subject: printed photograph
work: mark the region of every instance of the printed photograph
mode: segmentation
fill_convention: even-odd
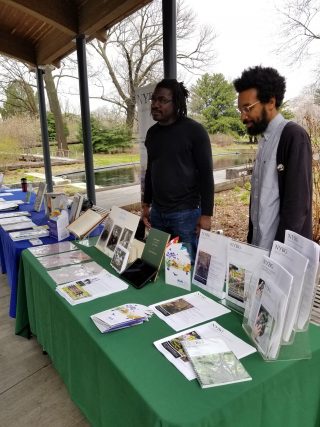
[[[112,251],[114,251],[115,248],[118,243],[122,230],[123,229],[119,226],[118,225],[114,225],[111,234],[107,243],[107,247]]]
[[[230,263],[229,266],[229,280],[228,295],[242,302],[244,302],[244,296],[245,274],[245,269]]]
[[[100,236],[96,246],[103,251],[105,249],[106,245],[106,243],[110,235],[113,225],[113,221],[110,216],[109,216],[106,221],[104,227],[104,228]]]
[[[192,331],[188,333],[172,339],[172,340],[161,343],[163,344],[161,345],[177,359],[180,358],[183,362],[187,362],[189,360],[188,359],[181,344],[182,341],[190,341],[201,338],[196,331]]]
[[[198,256],[197,262],[195,268],[194,280],[195,280],[205,285],[207,284],[207,281],[208,275],[211,259],[211,255],[203,251],[199,251]]]
[[[122,246],[127,249],[132,235],[133,233],[133,231],[127,228],[124,228],[123,233],[122,233],[120,242],[121,246]]]
[[[255,341],[259,343],[261,347],[266,352],[269,344],[274,322],[273,318],[263,305],[261,305],[256,318],[252,332],[252,335]]]
[[[115,249],[113,257],[111,261],[111,265],[119,272],[120,272],[125,268],[124,264],[127,252],[122,248],[119,246],[118,245]]]
[[[163,315],[168,316],[175,314],[188,309],[193,308],[193,305],[191,304],[187,301],[182,298],[158,306],[154,307],[163,314]]]

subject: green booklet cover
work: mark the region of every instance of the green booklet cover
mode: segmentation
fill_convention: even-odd
[[[168,242],[170,238],[170,234],[164,232],[154,228],[151,228],[147,237],[144,249],[141,256],[142,260],[147,263],[158,269],[159,269],[163,258],[165,249]]]

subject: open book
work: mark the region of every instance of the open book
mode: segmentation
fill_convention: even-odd
[[[121,275],[125,280],[135,287],[139,289],[146,285],[151,280],[155,280],[159,271],[164,254],[166,246],[170,238],[169,234],[151,227],[141,257],[136,259],[130,266],[125,269]]]
[[[91,208],[86,211],[73,222],[66,227],[76,238],[81,239],[85,237],[99,225],[106,218],[107,214],[101,214],[92,210]]]
[[[206,339],[197,339],[185,341],[182,341],[182,345],[187,356],[193,367],[199,382],[202,388],[205,388],[234,383],[242,381],[247,381],[252,379],[241,363],[223,340],[215,338],[208,338]]]

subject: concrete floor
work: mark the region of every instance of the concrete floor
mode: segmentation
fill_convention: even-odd
[[[52,427],[86,427],[91,426],[77,407],[73,403],[64,384],[55,370],[48,356],[42,354],[42,349],[38,344],[35,338],[29,340],[15,335],[15,319],[10,318],[8,314],[9,306],[10,290],[7,284],[5,275],[0,274],[0,427],[41,427],[45,426]]]

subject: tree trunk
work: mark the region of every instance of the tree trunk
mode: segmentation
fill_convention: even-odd
[[[135,114],[135,104],[130,102],[130,103],[127,104],[126,117],[126,125],[129,130],[130,130],[131,134],[132,134],[134,122]]]
[[[44,76],[46,86],[46,90],[48,98],[50,109],[54,117],[55,122],[57,145],[58,143],[57,155],[62,156],[67,155],[68,151],[68,146],[64,132],[64,125],[61,110],[56,88],[54,82],[51,70],[49,66],[46,66]]]

